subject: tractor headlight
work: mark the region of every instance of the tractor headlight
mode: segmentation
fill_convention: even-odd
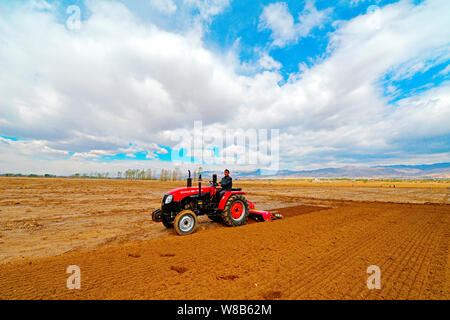
[[[165,199],[164,203],[167,204],[171,203],[173,199],[173,195],[171,194],[169,194]]]

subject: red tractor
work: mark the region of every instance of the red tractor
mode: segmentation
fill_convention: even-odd
[[[218,185],[217,180],[217,175],[213,175],[212,180],[208,185],[202,186],[201,174],[198,179],[198,187],[193,187],[190,171],[187,181],[187,187],[178,188],[171,190],[165,194],[162,200],[161,209],[155,210],[152,214],[152,220],[158,222],[162,222],[166,228],[174,228],[178,235],[187,235],[193,233],[198,223],[197,215],[207,215],[212,221],[221,222],[228,226],[240,226],[246,224],[249,215],[254,215],[255,220],[259,221],[270,220],[282,217],[279,215],[273,215],[267,211],[255,210],[254,204],[247,200],[241,188],[233,188],[224,192]]]

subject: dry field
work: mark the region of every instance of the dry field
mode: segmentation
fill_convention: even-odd
[[[183,186],[184,182],[23,178],[0,178],[0,299],[382,299],[449,299],[448,251],[450,224],[449,183],[385,182],[340,181],[336,182],[281,181],[236,181],[235,185],[243,188],[259,209],[276,209],[285,215],[285,219],[272,222],[253,223],[237,228],[229,228],[209,221],[208,217],[201,217],[199,230],[193,235],[180,237],[151,220],[150,212],[157,207],[164,192],[174,187]],[[68,290],[66,268],[70,265],[79,265],[82,275],[81,290]],[[366,285],[367,269],[372,264],[381,268],[381,290],[369,290]]]

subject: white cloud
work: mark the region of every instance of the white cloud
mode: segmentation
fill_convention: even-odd
[[[266,70],[277,70],[281,68],[283,66],[277,61],[276,61],[270,56],[267,53],[263,53],[261,57],[258,62],[261,68],[265,69]]]
[[[401,100],[393,111],[388,120],[390,120],[379,127],[386,126],[390,128],[396,128],[391,133],[390,139],[395,141],[405,139],[420,139],[423,137],[444,136],[449,134],[448,124],[441,119],[450,119],[450,82],[446,82],[443,86],[431,89],[423,94]]]
[[[298,21],[299,19],[298,27],[297,31],[300,37],[306,37],[310,33],[313,28],[322,26],[322,25],[327,19],[332,10],[330,8],[320,11],[316,9],[312,0],[307,0],[304,7],[303,12],[299,14]]]
[[[261,30],[268,29],[272,30],[273,46],[283,47],[289,43],[298,41],[299,38],[306,37],[309,35],[313,28],[322,26],[332,9],[327,9],[320,11],[315,8],[313,1],[307,0],[303,10],[298,17],[299,22],[295,23],[294,19],[289,10],[286,3],[282,2],[274,3],[270,4],[263,9],[263,13],[261,14],[259,27]]]
[[[438,48],[432,52],[426,51],[419,54],[413,59],[409,60],[402,64],[393,67],[389,72],[390,76],[390,80],[397,80],[410,79],[418,73],[423,73],[427,71],[431,68],[435,66],[443,63],[450,60],[450,45],[444,45],[440,48]]]
[[[177,9],[177,7],[173,0],[149,0],[152,7],[158,10],[163,13],[168,14],[174,13]]]
[[[15,141],[11,140],[0,137],[0,153],[3,157],[8,154],[19,157],[31,157],[37,159],[55,160],[60,159],[64,159],[70,156],[68,151],[60,150],[49,147],[47,141],[38,140],[22,141],[23,140]]]
[[[28,5],[31,8],[41,10],[50,10],[52,9],[52,5],[46,1],[44,0],[33,0],[29,2]]]
[[[406,136],[397,136],[398,131],[414,130],[418,123],[413,124],[403,120],[395,112],[395,106],[387,105],[381,89],[377,87],[378,81],[385,73],[394,71],[418,57],[424,61],[434,60],[436,52],[446,52],[449,36],[449,24],[445,16],[450,6],[444,1],[426,2],[416,7],[407,1],[385,7],[379,10],[381,25],[376,28],[367,21],[369,15],[363,15],[343,24],[332,36],[329,58],[309,69],[303,68],[302,74],[281,88],[277,88],[275,78],[268,86],[253,87],[260,101],[265,100],[268,106],[262,113],[260,107],[245,111],[255,125],[285,128],[288,133],[284,136],[282,150],[292,150],[292,156],[287,156],[285,161],[311,161],[317,154],[317,160],[321,162],[325,160],[321,154],[332,154],[336,156],[354,153],[363,154],[381,154],[401,149],[401,142],[393,140],[395,136],[405,143]],[[422,119],[423,123],[433,123],[421,138],[428,139],[450,133],[445,127],[446,107],[445,103],[439,108],[428,109],[429,113],[422,112],[421,108],[406,104],[404,114],[410,111],[412,116]],[[422,97],[423,101],[446,101],[443,96],[444,92],[449,89],[449,84],[441,84],[444,89],[431,91]],[[335,148],[334,152],[317,152],[310,146],[326,146]],[[425,70],[418,67],[416,71]],[[439,118],[441,125],[436,124]],[[425,150],[417,150],[418,154]]]
[[[198,10],[201,19],[208,21],[213,17],[223,12],[224,9],[230,5],[230,0],[184,0],[185,5],[194,9]]]
[[[440,74],[445,75],[449,74],[450,72],[450,64],[448,65],[441,71],[440,70]]]
[[[294,40],[297,35],[296,35],[294,19],[290,13],[286,4],[287,3],[276,3],[270,4],[264,8],[263,12],[260,18],[260,29],[270,29],[272,32],[272,37],[274,40],[273,44],[276,46],[282,46],[288,42]]]
[[[350,2],[350,6],[356,6],[362,3],[369,2],[373,2],[377,4],[380,3],[381,0],[349,0],[351,1],[347,0],[343,0],[343,2]]]

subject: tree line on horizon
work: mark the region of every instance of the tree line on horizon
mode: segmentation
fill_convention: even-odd
[[[161,169],[158,175],[158,170],[153,169],[128,169],[124,171],[118,171],[116,176],[110,176],[110,172],[104,172],[76,173],[68,177],[72,178],[87,179],[113,179],[136,180],[149,180],[172,181],[184,180],[185,174],[178,168],[173,169]],[[48,178],[65,177],[69,176],[60,176],[52,174],[33,174],[11,173],[2,173],[0,176],[7,177],[44,177]],[[202,170],[201,166],[200,168],[193,170],[192,178],[197,178],[197,176]]]
[[[136,180],[149,180],[172,181],[177,181],[183,179],[183,173],[177,168],[175,169],[162,169],[158,175],[157,170],[147,169],[128,169],[124,171],[118,171],[116,175],[115,179]],[[84,173],[84,174],[77,173],[72,176],[74,178],[105,179],[110,178],[108,172],[104,173],[93,172],[89,174]]]

